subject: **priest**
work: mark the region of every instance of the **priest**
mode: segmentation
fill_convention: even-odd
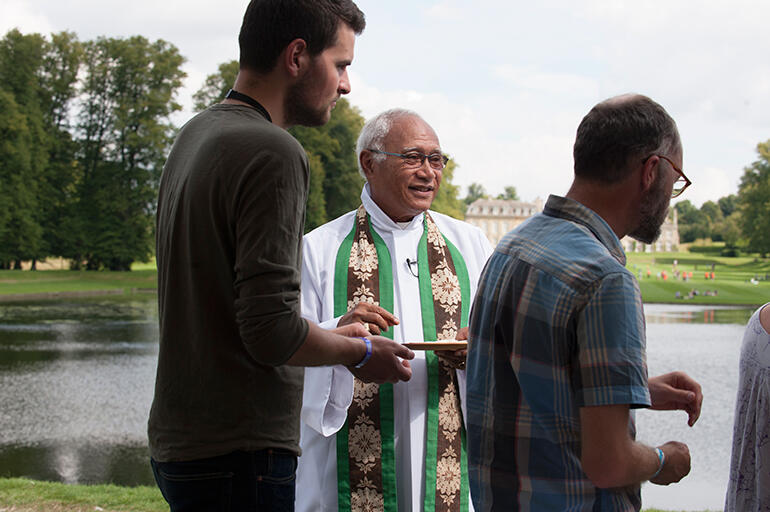
[[[302,315],[328,329],[358,321],[372,332],[403,342],[430,342],[466,339],[469,309],[480,273],[492,249],[481,229],[429,209],[438,191],[447,159],[431,126],[414,112],[396,108],[379,114],[365,124],[357,143],[358,167],[365,180],[360,207],[320,227],[303,237]],[[409,382],[379,385],[361,383],[343,366],[307,368],[305,374],[296,506],[298,511],[378,510],[409,511],[464,511],[470,509],[463,414],[465,351],[423,350],[411,361],[412,377]]]

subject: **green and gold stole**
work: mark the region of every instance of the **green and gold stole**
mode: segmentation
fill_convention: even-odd
[[[338,492],[339,510],[397,512],[394,436],[393,384],[368,384],[355,379],[353,401],[349,409],[346,424],[337,434]],[[454,371],[431,351],[426,351],[428,379],[424,511],[468,511],[467,458],[465,452],[465,433]],[[454,340],[459,328],[467,326],[470,301],[470,285],[466,266],[458,250],[440,232],[426,210],[424,218],[424,231],[418,246],[418,273],[424,340]],[[336,259],[334,289],[334,317],[343,315],[360,302],[371,302],[393,313],[393,282],[391,258],[385,243],[372,227],[369,217],[362,204],[357,210],[353,227],[339,248]],[[392,339],[393,327],[382,334]]]

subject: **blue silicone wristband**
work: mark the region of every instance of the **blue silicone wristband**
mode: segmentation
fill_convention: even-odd
[[[371,357],[372,353],[372,345],[370,339],[362,337],[358,337],[365,342],[366,346],[366,353],[362,360],[357,364],[355,366],[356,369],[363,367],[368,361]]]
[[[663,452],[660,448],[655,448],[659,461],[659,465],[657,470],[650,478],[650,480],[654,478],[659,475],[659,474],[663,468],[665,461],[665,456]]]

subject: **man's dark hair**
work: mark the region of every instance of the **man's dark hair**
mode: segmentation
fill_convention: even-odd
[[[346,24],[358,35],[365,29],[365,17],[352,0],[251,0],[244,16],[239,37],[241,68],[248,69],[261,73],[267,73],[275,67],[279,55],[292,40],[299,38],[306,42],[310,55],[315,56],[336,43],[338,26],[341,21]]]
[[[573,151],[575,176],[586,180],[611,184],[621,181],[628,175],[635,160],[639,158],[639,163],[651,154],[658,153],[670,156],[672,152],[680,148],[680,140],[676,124],[662,106],[644,95],[625,95],[607,100],[596,105],[583,119],[579,125]]]

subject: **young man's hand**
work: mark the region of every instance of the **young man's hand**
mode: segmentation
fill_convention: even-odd
[[[397,342],[381,336],[371,336],[372,354],[368,361],[360,368],[349,367],[350,371],[358,378],[365,382],[373,382],[379,384],[386,382],[408,381],[411,377],[411,366],[408,360],[414,359],[414,352]]]

